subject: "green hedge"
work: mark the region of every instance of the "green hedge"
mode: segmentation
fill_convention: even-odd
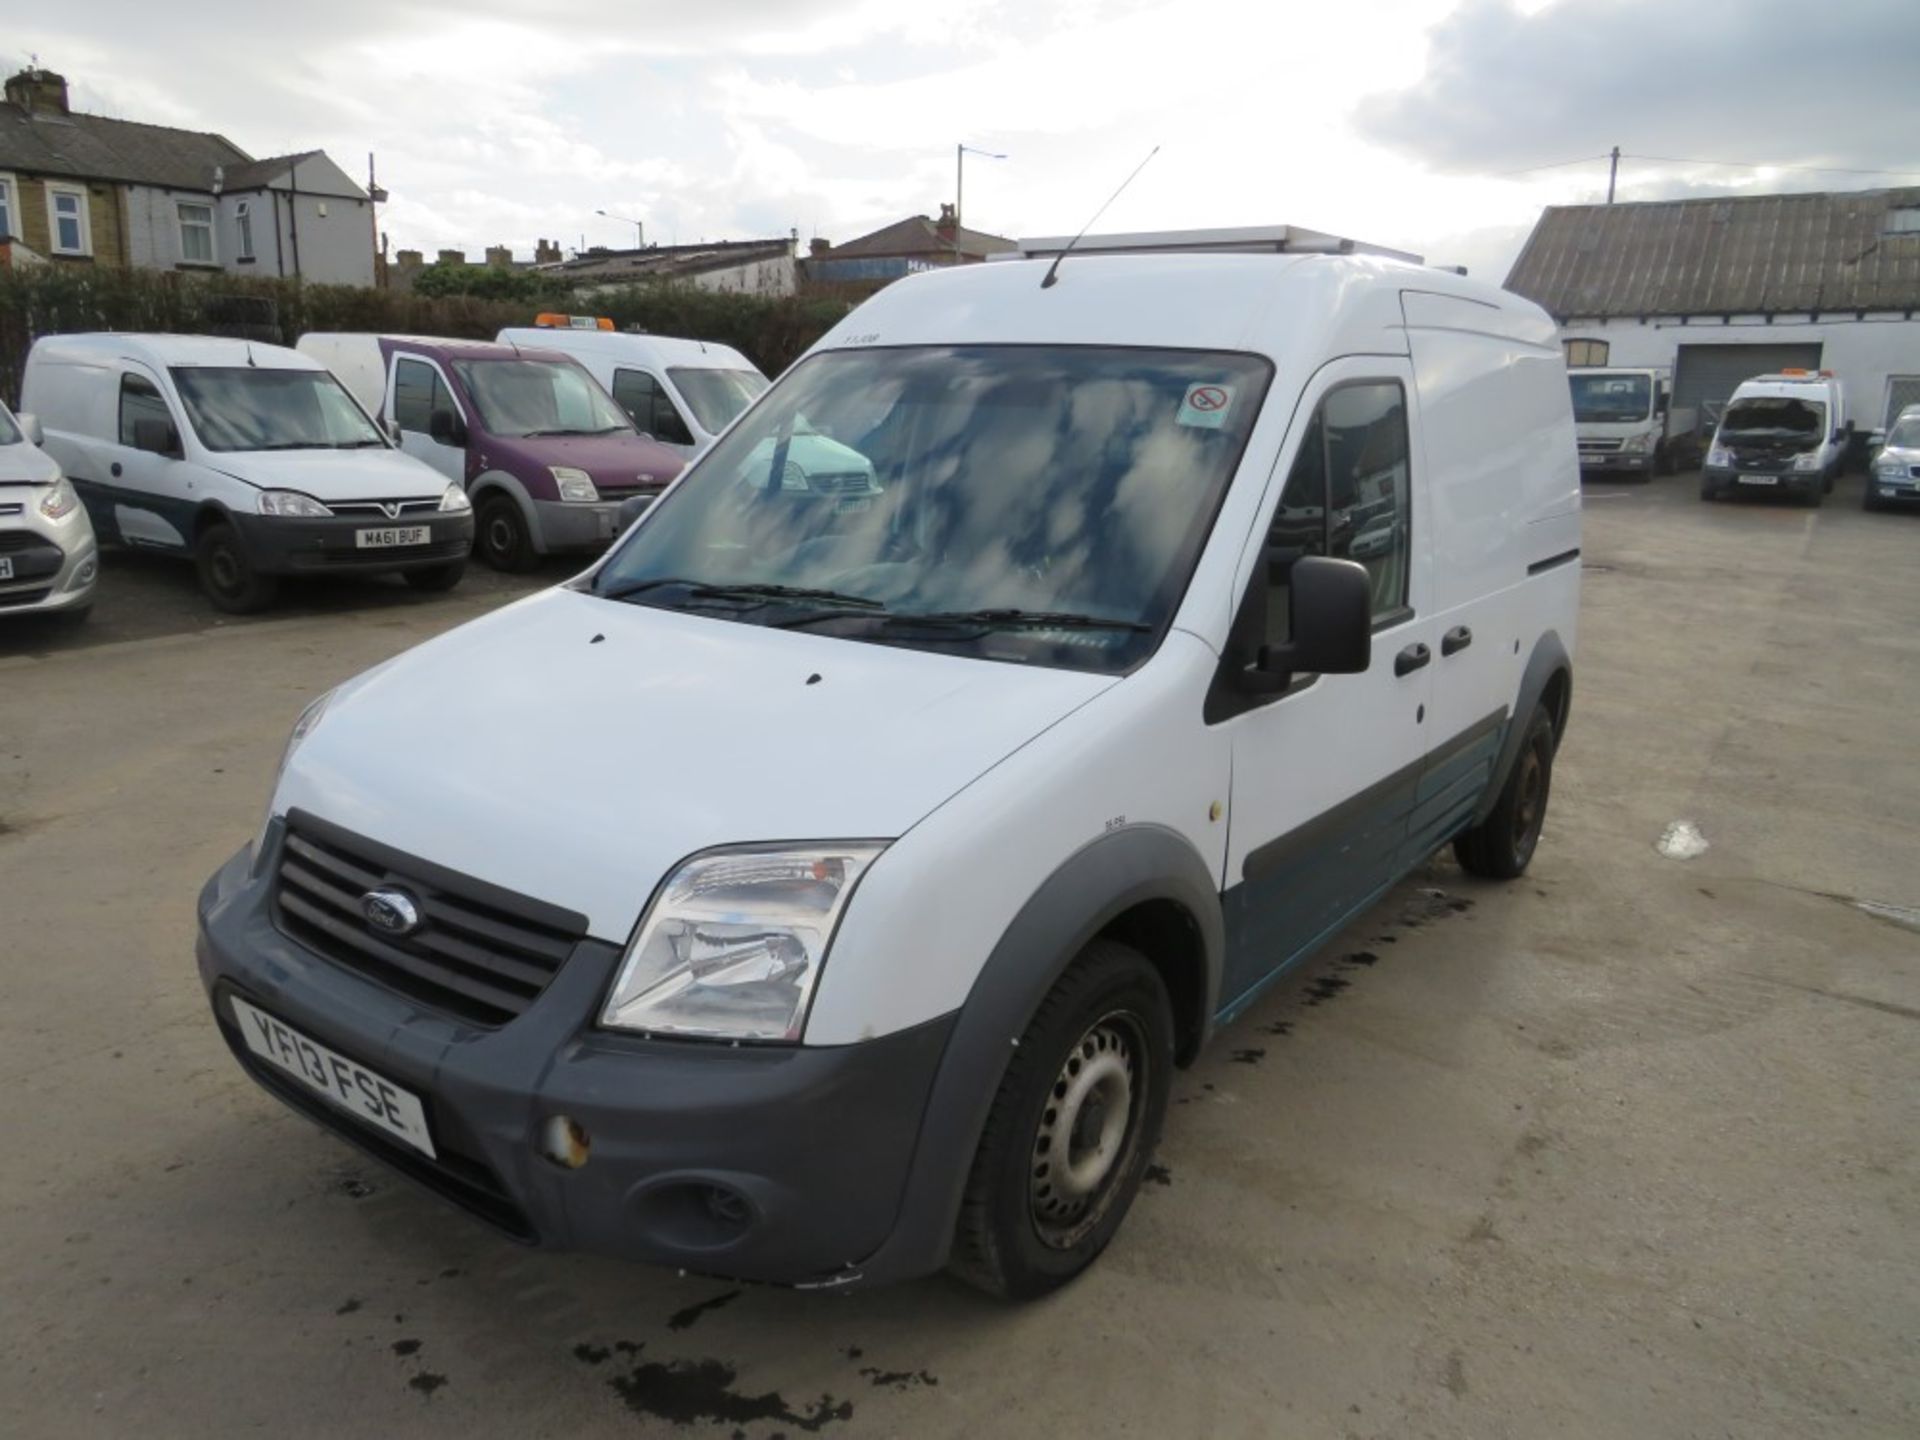
[[[208,316],[227,319],[249,309],[269,317],[283,344],[313,330],[373,331],[488,339],[504,326],[530,324],[538,310],[556,308],[607,316],[619,327],[723,342],[742,350],[769,375],[777,375],[851,308],[845,297],[800,296],[774,299],[656,284],[625,286],[570,299],[563,290],[550,290],[543,299],[501,299],[462,294],[437,296],[280,280],[45,264],[0,271],[0,396],[17,405],[25,357],[35,337],[47,334],[102,330],[197,333],[216,328]]]

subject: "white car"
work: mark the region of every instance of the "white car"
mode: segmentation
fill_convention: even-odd
[[[0,617],[30,613],[58,614],[78,622],[90,612],[98,579],[99,563],[94,535],[80,499],[56,462],[40,448],[41,428],[32,414],[15,415],[0,403]]]
[[[1887,432],[1872,461],[1864,490],[1863,508],[1874,510],[1920,501],[1920,406],[1910,406],[1903,409]]]
[[[1580,480],[1558,332],[1537,306],[1485,283],[1372,256],[1096,254],[971,266],[908,277],[853,312],[741,417],[588,574],[440,636],[313,701],[290,736],[263,830],[210,879],[200,899],[199,964],[217,1023],[240,1064],[273,1094],[467,1210],[523,1239],[731,1276],[815,1286],[870,1284],[951,1268],[997,1295],[1038,1296],[1089,1266],[1122,1224],[1167,1118],[1172,1075],[1297,963],[1448,842],[1472,873],[1513,878],[1534,858],[1570,706],[1580,570]],[[828,504],[775,482],[794,436],[810,429],[861,455],[886,482],[861,505]],[[637,753],[572,756],[581,723],[632,738]],[[556,737],[552,765],[498,765],[537,734]]]

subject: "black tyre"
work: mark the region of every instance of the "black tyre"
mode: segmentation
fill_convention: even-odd
[[[1869,474],[1866,486],[1863,491],[1862,506],[1864,510],[1871,512],[1882,508],[1881,504],[1874,494],[1873,477]]]
[[[1703,502],[1713,502],[1719,498],[1719,490],[1712,482],[1703,477],[1700,484],[1700,497]]]
[[[1662,476],[1670,476],[1676,473],[1677,467],[1675,455],[1671,449],[1664,445],[1656,446],[1653,459],[1653,472]]]
[[[508,573],[522,573],[533,565],[535,554],[526,520],[517,502],[509,495],[495,493],[481,501],[476,518],[475,552],[492,568]]]
[[[278,577],[257,573],[236,528],[224,521],[207,526],[195,542],[195,557],[201,586],[218,610],[234,614],[254,613],[270,605],[278,592]]]
[[[412,569],[402,572],[405,583],[414,590],[429,593],[438,593],[452,590],[464,576],[467,563],[463,560],[442,565]]]
[[[1459,835],[1454,842],[1454,852],[1462,868],[1474,875],[1494,879],[1512,879],[1525,872],[1541,835],[1549,799],[1556,740],[1553,719],[1543,706],[1531,716],[1518,757],[1493,810],[1481,824]]]
[[[1016,1299],[1039,1297],[1073,1279],[1097,1258],[1116,1233],[1136,1195],[1161,1131],[1168,1103],[1174,1049],[1170,1000],[1159,974],[1140,952],[1116,942],[1094,941],[1083,951],[1044,1000],[1014,1051],[992,1106],[967,1183],[949,1266],[957,1276],[995,1296]]]
[[[1822,494],[1832,494],[1834,489],[1837,467],[1833,467],[1824,472],[1822,478]]]
[[[1825,490],[1819,486],[1814,486],[1798,494],[1794,497],[1798,504],[1808,508],[1820,508],[1824,500]]]

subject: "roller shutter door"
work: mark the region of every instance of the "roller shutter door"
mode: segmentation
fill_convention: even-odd
[[[1739,383],[1754,376],[1790,368],[1819,369],[1823,350],[1820,343],[1775,344],[1684,344],[1679,347],[1675,374],[1673,406],[1677,409],[1704,407],[1703,428],[1716,423],[1723,407]]]
[[[1904,407],[1920,404],[1920,376],[1896,375],[1889,378],[1889,401],[1882,426],[1889,429]]]

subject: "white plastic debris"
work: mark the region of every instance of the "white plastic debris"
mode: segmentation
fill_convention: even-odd
[[[1704,853],[1710,844],[1693,821],[1677,820],[1667,826],[1656,846],[1660,853],[1670,859],[1683,860],[1694,858]]]

